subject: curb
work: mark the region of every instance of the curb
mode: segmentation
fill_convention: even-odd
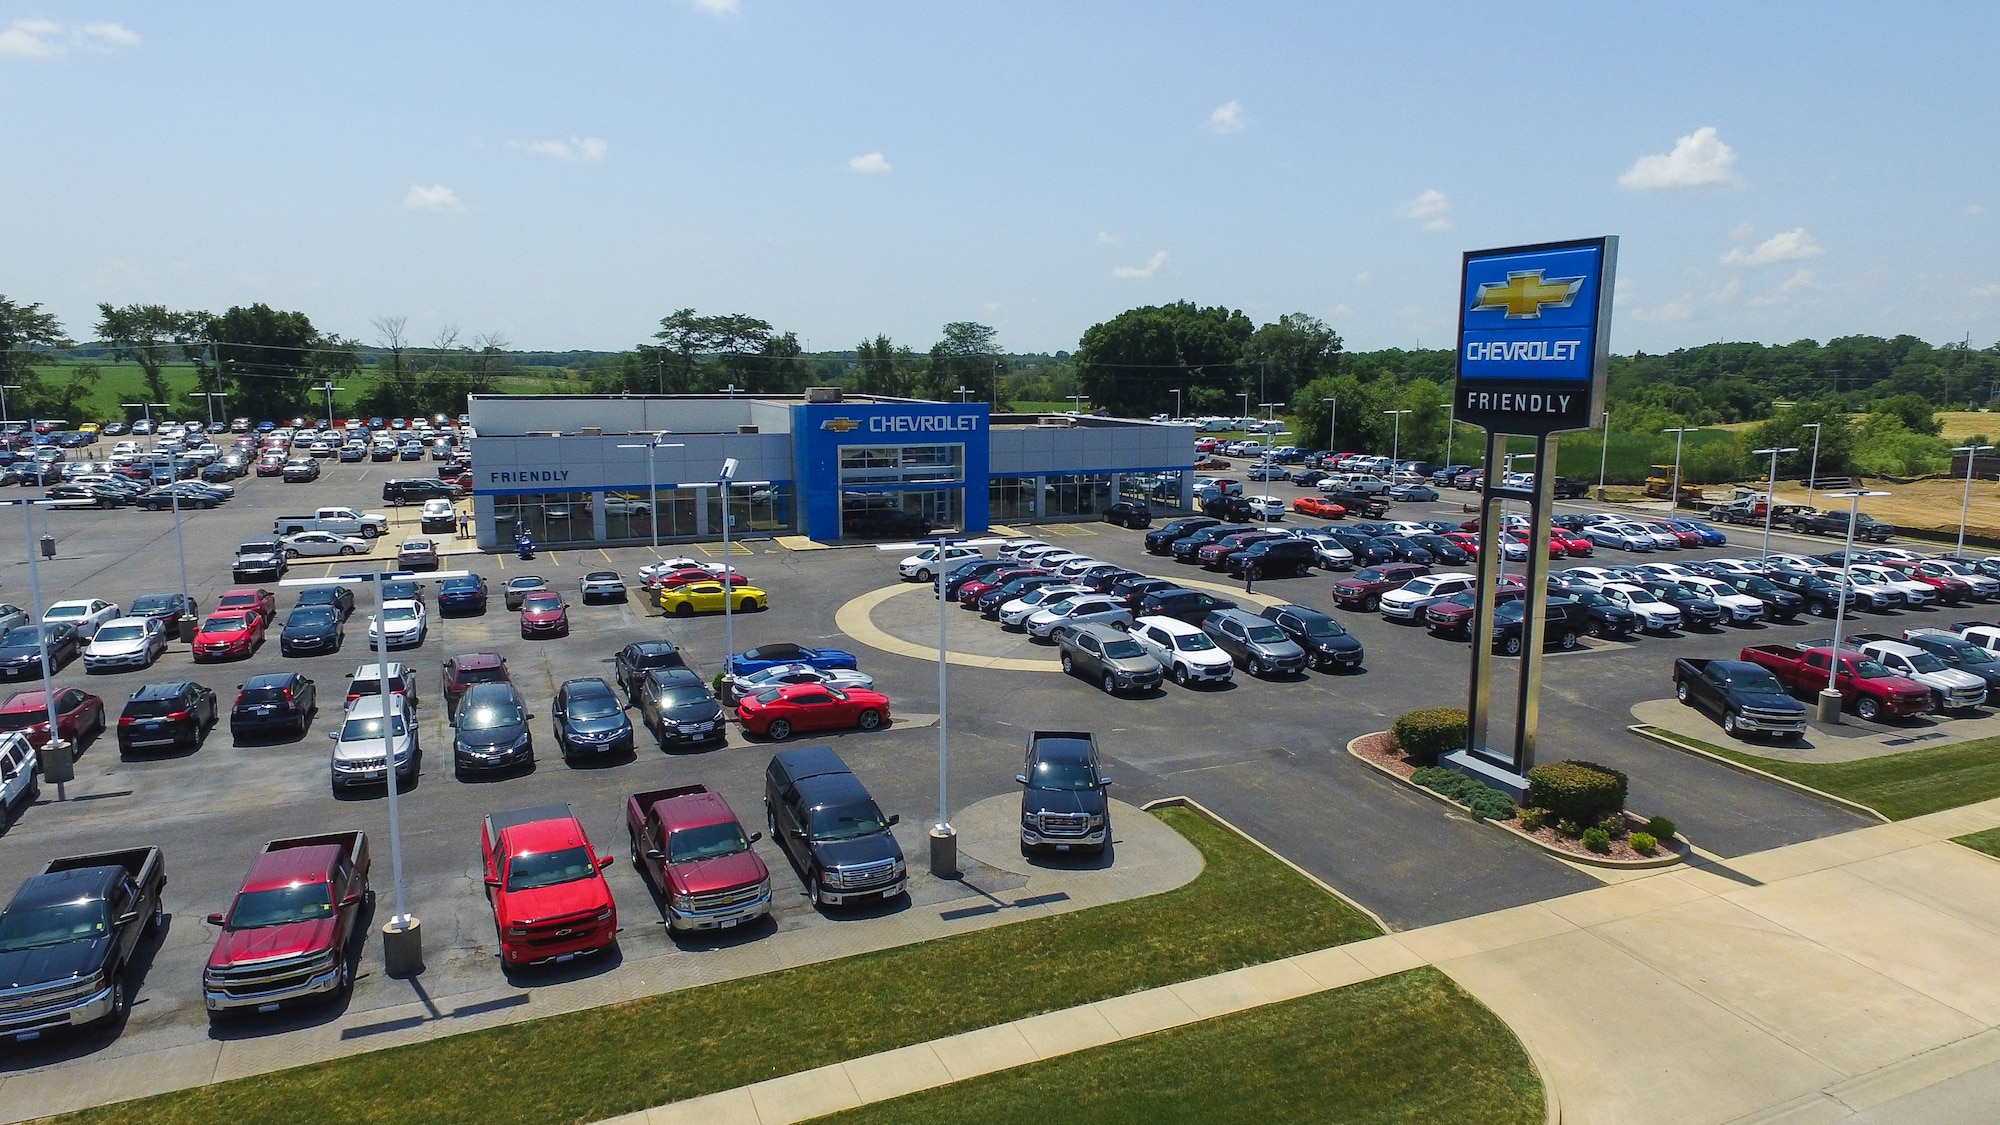
[[[1627,728],[1631,733],[1682,752],[1703,758],[1733,770],[1761,778],[1806,794],[1874,817],[1883,823],[1892,823],[1891,819],[1869,806],[1812,787],[1682,742],[1670,732],[1649,724],[1630,724]]]
[[[1682,833],[1677,832],[1673,841],[1667,844],[1668,855],[1638,860],[1623,860],[1589,854],[1582,855],[1552,846],[1525,831],[1479,816],[1468,807],[1434,790],[1418,785],[1358,753],[1355,748],[1360,739],[1387,732],[1370,732],[1349,741],[1346,750],[1352,757],[1401,785],[1449,807],[1463,812],[1474,821],[1523,840],[1548,855],[1569,862],[1615,870],[1647,870],[1663,868],[1686,862],[1693,853],[1691,841]]]
[[[1162,807],[1179,807],[1191,810],[1246,841],[1334,898],[1348,905],[1374,922],[1385,935],[1396,932],[1392,926],[1372,910],[1314,875],[1191,797],[1176,795],[1148,802],[1140,806],[1141,811],[1150,812]]]

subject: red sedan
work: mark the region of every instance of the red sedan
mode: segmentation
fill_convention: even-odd
[[[1674,537],[1680,548],[1700,548],[1704,545],[1701,535],[1693,530],[1684,530],[1663,522],[1649,521],[1642,524],[1650,531],[1664,532]]]
[[[521,603],[520,616],[520,631],[523,639],[541,636],[567,636],[569,632],[569,620],[567,616],[567,604],[559,593],[545,590],[528,594]]]
[[[213,613],[202,625],[193,638],[192,654],[195,661],[248,658],[262,642],[266,629],[266,620],[255,611],[238,610]]]
[[[1300,514],[1329,519],[1342,519],[1347,513],[1346,507],[1334,501],[1317,497],[1301,497],[1293,501],[1292,506],[1293,511]]]
[[[56,695],[57,722],[62,739],[73,744],[81,738],[104,732],[105,727],[105,707],[100,697],[75,688],[59,689]],[[0,707],[0,730],[24,732],[32,745],[39,749],[49,741],[48,710],[45,693],[38,689],[13,693]]]
[[[245,587],[228,590],[218,600],[215,609],[218,613],[225,610],[234,610],[240,613],[254,613],[267,625],[275,619],[275,595],[267,589]]]
[[[260,477],[280,476],[287,459],[283,453],[267,453],[259,457],[255,465],[255,474]]]
[[[1594,547],[1589,541],[1558,526],[1551,529],[1551,539],[1552,549],[1559,546],[1570,558],[1593,557]]]
[[[737,704],[737,714],[747,732],[783,742],[796,732],[841,729],[876,730],[891,719],[888,697],[874,690],[855,687],[836,688],[822,684],[803,683],[779,686],[745,698]]]
[[[678,588],[697,582],[722,580],[722,576],[701,567],[685,567],[656,574],[646,579],[646,589],[657,590]],[[749,583],[747,577],[732,569],[726,579],[733,585],[745,585]]]
[[[1479,536],[1471,532],[1458,531],[1444,533],[1443,537],[1458,546],[1475,559],[1479,556]]]

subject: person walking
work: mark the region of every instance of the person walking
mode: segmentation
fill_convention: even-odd
[[[470,514],[462,511],[459,516],[459,534],[460,538],[466,538],[470,537]]]
[[[1243,570],[1244,576],[1244,590],[1246,594],[1254,593],[1254,583],[1258,575],[1258,565],[1253,562],[1245,563]]]

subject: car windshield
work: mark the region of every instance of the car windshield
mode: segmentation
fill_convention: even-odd
[[[689,684],[666,689],[662,692],[661,699],[663,706],[688,706],[707,700],[709,696],[706,689],[698,685]],[[759,694],[757,698],[763,702],[768,702],[778,695],[774,689]]]
[[[135,600],[130,607],[133,615],[146,615],[170,612],[174,609],[177,595],[146,595]]]
[[[323,606],[302,606],[294,609],[287,621],[287,627],[320,626],[334,624],[335,614],[331,607]]]
[[[359,742],[370,739],[380,740],[383,736],[383,720],[379,715],[361,718],[350,718],[345,721],[340,732],[340,741],[344,743]],[[393,731],[395,736],[400,737],[405,734],[405,723],[402,716],[396,715],[393,722]]]
[[[1854,674],[1859,678],[1868,679],[1886,678],[1893,674],[1885,667],[1873,659],[1861,659],[1853,662],[1851,666]]]
[[[527,577],[510,580],[508,584],[509,588],[517,592],[538,589],[545,584],[544,579],[537,577]]]
[[[121,625],[100,628],[94,640],[101,642],[126,642],[143,640],[148,632],[142,625]]]
[[[1304,634],[1313,637],[1330,637],[1346,635],[1346,630],[1337,622],[1330,618],[1302,618],[1301,623]]]
[[[524,609],[543,611],[555,610],[561,606],[560,597],[551,593],[539,593],[528,596],[524,601]]]
[[[550,886],[586,878],[594,874],[595,868],[586,849],[580,846],[546,853],[534,853],[515,856],[508,866],[506,886],[507,891],[520,891]]]
[[[853,839],[886,831],[888,827],[886,820],[874,803],[870,801],[851,805],[824,808],[812,811],[810,834],[812,839],[827,841]]]
[[[88,615],[90,609],[84,605],[57,605],[49,608],[44,615],[44,621],[61,621],[74,618],[82,618]]]
[[[245,618],[241,616],[216,616],[209,619],[203,628],[207,631],[228,632],[241,631],[247,628]]]
[[[584,720],[592,720],[612,716],[620,713],[622,709],[615,696],[608,693],[593,693],[573,696],[568,704],[568,714],[571,719]]]
[[[1128,638],[1108,641],[1103,648],[1105,656],[1112,659],[1134,659],[1144,656],[1144,650],[1137,642]]]
[[[229,914],[227,926],[231,930],[267,927],[331,917],[334,911],[328,883],[320,882],[242,893]]]
[[[1907,657],[1913,669],[1920,673],[1933,673],[1945,670],[1947,666],[1936,656],[1928,652],[1917,652]]]
[[[1275,644],[1282,643],[1287,639],[1283,631],[1274,625],[1250,626],[1247,631],[1248,639],[1255,643],[1264,644]]]
[[[403,607],[391,607],[384,610],[383,615],[389,622],[405,622],[415,620],[419,615],[418,610],[410,605]]]
[[[1042,761],[1036,763],[1032,777],[1035,788],[1058,790],[1083,791],[1097,788],[1096,772],[1088,762],[1076,761]]]
[[[717,858],[747,851],[751,845],[735,821],[689,828],[671,832],[668,837],[667,856],[670,863],[692,862]]]
[[[462,730],[482,730],[522,724],[524,719],[520,705],[511,699],[497,702],[483,702],[475,706],[467,706],[461,711],[456,725]]]
[[[61,903],[11,910],[0,920],[0,952],[15,952],[102,936],[108,932],[107,904],[102,900]]]

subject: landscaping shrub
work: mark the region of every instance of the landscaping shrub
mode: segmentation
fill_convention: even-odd
[[[1629,843],[1633,850],[1643,856],[1650,856],[1655,852],[1658,846],[1658,841],[1655,836],[1647,832],[1641,831],[1632,834],[1629,838]]]
[[[1622,810],[1628,789],[1628,781],[1623,773],[1590,762],[1569,760],[1534,767],[1529,772],[1528,804],[1547,809],[1557,817],[1586,825],[1594,825],[1607,814]]]
[[[1605,831],[1611,839],[1622,839],[1629,833],[1629,826],[1622,810],[1604,814],[1597,822],[1595,826]]]
[[[1610,837],[1603,829],[1594,827],[1584,831],[1581,838],[1584,845],[1588,850],[1598,853],[1607,853],[1610,849]]]
[[[1676,826],[1673,821],[1663,816],[1654,816],[1647,822],[1646,831],[1658,840],[1671,840],[1676,834]]]
[[[1576,839],[1582,832],[1582,826],[1575,821],[1565,818],[1560,818],[1556,821],[1555,828],[1557,833],[1565,838]]]
[[[1544,809],[1529,807],[1520,810],[1519,817],[1521,827],[1527,832],[1537,832],[1543,827],[1547,815]]]
[[[1439,707],[1415,710],[1398,717],[1390,726],[1390,733],[1403,753],[1412,760],[1424,765],[1434,764],[1440,754],[1464,748],[1467,728],[1467,712],[1462,708]]]
[[[1516,809],[1508,795],[1468,776],[1438,767],[1421,767],[1412,776],[1413,783],[1439,793],[1465,806],[1482,819],[1499,820],[1513,819]]]

